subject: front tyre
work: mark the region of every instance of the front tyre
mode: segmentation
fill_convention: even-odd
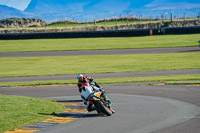
[[[96,106],[98,111],[99,111],[107,115],[107,116],[111,116],[112,115],[112,111],[111,111],[106,107],[105,107],[101,101],[97,101]]]

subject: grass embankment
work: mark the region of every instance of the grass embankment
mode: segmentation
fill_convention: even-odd
[[[19,96],[12,96],[0,95],[0,132],[3,132],[8,130],[12,130],[16,128],[20,128],[21,127],[39,122],[46,119],[46,118],[51,117],[53,112],[55,113],[59,113],[63,111],[63,106],[60,104],[34,98],[25,97]]]
[[[170,70],[185,69],[193,69],[200,68],[200,63],[199,61],[200,57],[200,53],[198,52],[196,53],[186,53],[154,54],[150,54],[128,55],[100,55],[90,56],[92,55],[86,56],[67,56],[45,57],[27,57],[5,58],[0,58],[0,77],[24,76],[47,75],[71,74],[84,73],[100,73],[121,72],[125,72],[148,71]]]
[[[187,81],[183,82],[179,83],[181,84],[182,83],[187,84],[191,83],[192,84],[200,84],[200,81],[196,81],[192,82],[193,81],[188,81],[188,80],[200,80],[200,74],[195,74],[191,75],[176,75],[162,76],[144,77],[130,77],[112,78],[101,78],[103,79],[98,78],[94,80],[100,84],[106,84],[121,83],[125,83],[142,82],[151,82],[164,81],[162,82],[171,81],[182,81],[187,80]],[[53,80],[51,81],[40,81],[22,82],[0,82],[0,86],[11,86],[16,87],[20,86],[21,87],[26,86],[26,87],[30,86],[34,86],[51,85],[75,85],[77,82],[77,80]],[[167,84],[179,84],[176,82],[167,82]]]
[[[200,86],[200,81],[170,81],[165,83],[168,85],[196,85]]]
[[[164,22],[162,21],[167,22],[171,22],[171,19],[160,20],[158,19],[144,19],[128,18],[112,18],[114,19],[109,19],[96,21],[96,26],[113,26],[120,25],[137,24],[146,24],[151,23]],[[57,21],[59,22],[54,22],[49,24],[44,27],[48,28],[52,28],[51,27],[55,28],[72,27],[87,27],[92,26],[90,27],[94,26],[94,22],[82,22],[82,23],[66,21],[67,22],[63,21],[64,22],[60,21]],[[198,20],[198,18],[186,18],[186,22],[187,21],[194,20]],[[181,18],[174,19],[173,21],[185,21],[185,19]]]
[[[90,50],[117,49],[124,49],[145,48],[150,48],[177,47],[181,47],[198,46],[198,41],[200,37],[200,34],[191,34],[189,35],[161,35],[157,36],[135,37],[130,37],[108,38],[91,38],[69,39],[51,39],[21,40],[0,40],[0,52],[16,52],[35,51],[54,51],[75,50]]]
[[[154,20],[136,19],[125,18],[123,19],[112,19],[106,20],[96,21],[96,26],[111,26],[120,25],[135,24],[146,23],[150,23],[163,22],[160,20]],[[61,22],[54,22],[49,24],[44,27],[48,28],[52,28],[51,27],[55,28],[72,27],[86,27],[95,26],[95,23],[93,22],[84,22],[80,23],[76,22],[63,22],[59,21]],[[171,20],[167,20],[165,21],[169,21]]]

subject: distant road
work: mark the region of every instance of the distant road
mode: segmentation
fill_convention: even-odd
[[[198,47],[176,47],[174,48],[157,48],[139,49],[123,49],[105,50],[91,50],[73,51],[50,51],[32,52],[0,52],[0,58],[3,57],[31,57],[48,56],[73,56],[90,55],[106,55],[123,54],[149,54],[166,53],[175,53],[192,52],[200,52],[200,48]]]
[[[136,72],[128,72],[112,73],[108,73],[90,74],[86,74],[89,76],[91,76],[95,78],[111,78],[128,77],[143,77],[156,76],[160,76],[177,75],[194,74],[200,74],[200,69],[186,69],[182,70],[174,70],[158,71],[154,71]],[[74,74],[72,75],[61,75],[43,76],[38,76],[20,77],[10,77],[0,78],[0,82],[16,82],[33,81],[39,81],[56,80],[67,80],[76,79],[76,76],[78,76]]]

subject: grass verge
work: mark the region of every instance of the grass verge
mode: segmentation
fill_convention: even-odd
[[[171,82],[166,82],[167,85],[200,85],[200,81],[169,81]]]
[[[41,121],[47,119],[45,118],[51,117],[52,112],[59,113],[63,111],[63,106],[60,104],[39,99],[21,96],[12,96],[0,95],[0,132],[2,132],[15,129],[16,128],[20,128],[24,126],[33,124]]]
[[[94,80],[100,84],[104,84],[121,83],[125,83],[142,82],[148,82],[165,81],[175,81],[192,80],[200,80],[200,74],[194,74],[190,75],[177,75],[161,76],[143,77],[129,77],[111,78],[99,78]],[[33,86],[50,85],[69,85],[74,84],[74,86],[77,82],[77,80],[55,80],[51,81],[41,81],[23,82],[2,82],[1,81],[0,86],[11,86],[15,87],[20,86]]]
[[[156,36],[134,37],[117,37],[109,38],[90,38],[68,39],[41,39],[19,40],[0,40],[0,48],[1,46],[0,52],[16,52],[35,51],[54,51],[75,50],[95,50],[100,49],[98,50],[107,49],[124,49],[145,48],[151,48],[172,47],[183,47],[194,46],[198,46],[198,41],[200,37],[200,34],[192,34],[188,35],[162,35]]]
[[[195,69],[200,68],[200,62],[198,61],[200,58],[200,53],[199,52],[195,53],[178,53],[156,54],[149,54],[127,55],[99,55],[77,56],[67,56],[45,57],[22,57],[4,58],[0,58],[0,77],[28,76],[47,75],[59,75],[66,74],[89,73],[100,73],[121,72],[125,72],[148,71],[172,70],[183,69]]]

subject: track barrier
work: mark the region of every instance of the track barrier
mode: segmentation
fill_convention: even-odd
[[[144,36],[158,35],[179,34],[196,34],[200,33],[200,26],[196,26],[198,27],[177,27],[169,28],[151,29],[143,29],[125,30],[119,30],[101,31],[91,31],[73,32],[58,32],[40,33],[14,33],[4,34],[0,34],[0,40],[8,40],[27,39],[45,39],[64,38],[86,38],[105,37],[125,37]]]

